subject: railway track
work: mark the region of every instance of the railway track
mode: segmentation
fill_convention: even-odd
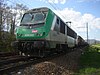
[[[18,55],[18,52],[0,52],[0,58],[9,56],[13,56]]]
[[[40,62],[51,59],[57,56],[59,56],[64,53],[58,53],[60,54],[55,53],[51,55],[47,55],[49,56],[43,58],[31,56],[19,56],[21,55],[13,56],[14,57],[9,56],[9,58],[5,57],[8,59],[6,59],[1,60],[0,58],[0,75],[8,74],[12,74],[10,73],[15,72],[19,70],[20,69],[22,69],[28,66],[33,65]]]
[[[37,63],[44,62],[42,61],[47,61],[56,57],[66,54],[66,52],[59,52],[61,53],[56,53],[49,55],[46,57],[42,58],[31,56],[15,56],[11,57],[8,59],[4,60],[0,60],[0,75],[2,75],[7,74],[7,75],[12,73],[13,72],[17,72],[21,69],[25,69],[24,68],[29,66],[34,65]],[[76,50],[76,49],[75,48],[75,50]]]
[[[39,62],[35,61],[40,58],[36,57],[30,56],[25,56],[15,55],[13,56],[8,56],[3,58],[5,59],[1,58],[3,59],[0,59],[0,75],[2,75],[7,74],[7,75],[14,71],[16,71],[29,65],[32,63],[32,64],[37,63]]]
[[[38,61],[37,61],[37,58],[33,58],[33,57],[24,57],[24,58],[18,58],[11,61],[10,61],[11,62],[7,61],[7,62],[9,62],[9,64],[7,63],[7,64],[6,63],[5,64],[3,63],[3,66],[0,67],[0,74],[3,75],[3,74],[11,74],[12,72],[14,72],[14,71],[18,71],[19,69],[22,69],[28,66],[30,66],[31,64],[35,64],[38,63],[40,61],[38,57]],[[31,59],[32,58],[32,59]],[[0,64],[1,64],[1,63]],[[6,64],[6,65],[5,65]]]

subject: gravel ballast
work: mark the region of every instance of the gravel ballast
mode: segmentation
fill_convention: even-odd
[[[61,56],[55,58],[50,60],[39,63],[35,65],[31,65],[30,67],[26,67],[25,69],[18,70],[20,71],[16,73],[13,73],[13,75],[72,75],[76,72],[74,71],[77,71],[78,67],[78,64],[79,58],[81,54],[82,50],[80,49],[75,51],[74,51]]]

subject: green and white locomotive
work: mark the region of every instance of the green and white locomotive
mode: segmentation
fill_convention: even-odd
[[[30,10],[25,13],[24,14],[21,20],[20,26],[16,29],[16,40],[14,44],[14,45],[20,52],[25,54],[28,55],[44,56],[45,54],[50,53],[57,51],[58,52],[62,51],[66,51],[68,47],[71,48],[76,46],[77,42],[77,34],[69,27],[68,26],[64,21],[51,10],[50,9],[45,7],[40,7],[42,8],[38,8]]]

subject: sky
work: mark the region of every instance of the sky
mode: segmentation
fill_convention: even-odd
[[[95,39],[100,41],[100,0],[8,0],[8,4],[11,5],[15,5],[16,3],[20,3],[25,5],[30,9],[41,7],[47,7],[51,9],[53,11],[66,22],[72,21],[71,22],[71,24],[68,24],[77,34],[81,36],[85,39],[87,39],[87,24],[88,26],[88,38],[91,39]]]

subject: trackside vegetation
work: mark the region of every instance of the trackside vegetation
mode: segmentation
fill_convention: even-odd
[[[85,53],[81,55],[79,63],[79,72],[76,74],[74,75],[100,75],[100,44],[95,44],[97,45],[92,45],[86,48]]]
[[[8,32],[2,32],[2,38],[0,40],[0,52],[10,52],[15,50],[11,47],[11,43],[15,40],[15,35],[13,35]]]

